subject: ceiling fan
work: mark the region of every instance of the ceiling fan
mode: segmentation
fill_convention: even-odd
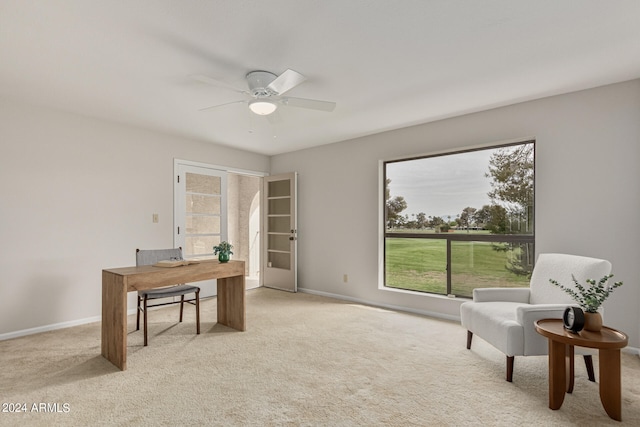
[[[266,71],[251,71],[245,76],[249,90],[241,90],[220,81],[204,75],[197,75],[191,76],[196,80],[216,86],[227,88],[246,95],[249,99],[229,102],[200,109],[200,112],[228,105],[240,103],[246,103],[251,111],[258,115],[267,116],[275,112],[280,105],[330,112],[335,109],[336,103],[327,101],[282,96],[287,92],[306,80],[305,76],[291,69],[288,69],[279,75]]]

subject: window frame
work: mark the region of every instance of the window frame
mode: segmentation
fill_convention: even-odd
[[[458,150],[406,157],[390,160],[384,160],[380,162],[381,189],[379,206],[381,210],[380,219],[381,234],[380,245],[380,256],[381,264],[379,288],[384,290],[408,292],[423,295],[443,297],[453,297],[470,298],[471,296],[452,294],[452,266],[451,247],[452,242],[466,242],[523,243],[531,244],[533,256],[532,267],[535,262],[535,206],[536,142],[535,138],[527,138],[503,143],[491,144]],[[390,232],[387,229],[386,190],[387,186],[387,164],[453,155],[486,150],[491,150],[516,146],[527,144],[533,144],[533,202],[532,207],[533,217],[531,234],[481,234],[473,235],[448,233],[428,234],[430,233]],[[446,241],[446,294],[398,287],[387,286],[387,238],[429,239]]]

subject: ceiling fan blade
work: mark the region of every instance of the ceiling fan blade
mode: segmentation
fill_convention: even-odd
[[[334,102],[300,98],[285,97],[280,100],[284,105],[303,108],[317,110],[322,111],[331,112],[336,108],[336,103]]]
[[[267,88],[273,91],[278,95],[281,95],[290,90],[301,83],[306,80],[306,77],[299,73],[290,69],[288,69],[280,75],[267,86]]]
[[[207,107],[197,110],[200,111],[206,111],[208,110],[217,108],[233,104],[241,103],[245,103],[248,102],[244,100],[240,100],[238,101],[234,101],[217,105]]]
[[[239,89],[227,83],[205,75],[199,74],[189,76],[194,80],[214,86],[232,90],[236,92],[246,94],[250,93],[248,91]]]

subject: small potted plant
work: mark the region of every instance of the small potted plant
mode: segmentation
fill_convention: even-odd
[[[578,282],[576,278],[572,275],[572,280],[575,286],[575,289],[563,285],[552,279],[549,279],[550,283],[559,287],[568,294],[578,303],[585,313],[585,324],[584,329],[592,331],[600,331],[602,324],[602,318],[598,310],[602,304],[614,290],[616,288],[623,285],[623,282],[616,282],[611,285],[607,284],[608,280],[614,275],[610,274],[605,276],[597,282],[593,279],[586,279],[587,286],[584,286]]]
[[[229,261],[230,257],[233,253],[232,251],[233,247],[230,243],[226,241],[222,241],[220,244],[213,247],[214,255],[218,255],[218,259],[221,263],[225,263]]]

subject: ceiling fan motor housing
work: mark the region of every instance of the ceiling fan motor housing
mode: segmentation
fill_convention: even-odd
[[[276,94],[270,89],[266,87],[278,77],[274,74],[266,71],[251,71],[246,76],[251,95],[255,97],[268,97]]]

